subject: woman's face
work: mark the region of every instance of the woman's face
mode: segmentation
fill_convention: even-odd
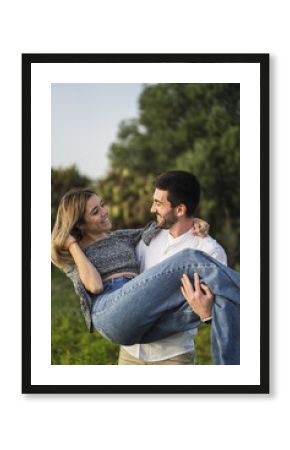
[[[86,209],[84,217],[84,222],[81,226],[82,231],[85,233],[91,233],[100,234],[110,230],[112,226],[111,222],[108,217],[108,209],[102,200],[96,195],[92,195],[88,200],[86,205]]]

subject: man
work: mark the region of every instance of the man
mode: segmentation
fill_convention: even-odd
[[[151,241],[148,247],[140,240],[136,250],[137,256],[140,262],[140,270],[144,271],[185,248],[204,251],[222,263],[227,265],[227,259],[224,249],[213,239],[209,236],[205,237],[198,237],[193,234],[193,223],[194,213],[198,205],[200,197],[200,188],[199,183],[195,176],[188,172],[182,171],[171,171],[160,175],[154,182],[155,190],[151,210],[156,216],[156,222],[161,231]],[[199,322],[196,327],[188,331],[175,334],[169,337],[150,344],[137,344],[130,346],[124,346],[120,348],[119,365],[132,365],[172,364],[177,365],[194,364],[194,343],[193,338],[197,333]],[[195,275],[195,289],[190,285],[188,277],[181,281],[182,291],[196,313],[200,316],[202,321],[210,323],[211,317],[211,306],[213,298],[208,288],[199,284],[199,277]]]

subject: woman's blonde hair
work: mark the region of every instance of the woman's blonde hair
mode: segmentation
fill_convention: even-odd
[[[95,192],[85,189],[73,189],[66,193],[62,198],[59,205],[55,222],[52,233],[51,248],[51,258],[54,265],[61,269],[72,264],[73,262],[72,258],[69,252],[63,248],[65,242],[70,234],[78,240],[80,240],[83,236],[82,232],[79,226],[80,224],[84,223],[84,217],[86,209],[86,205],[88,200],[91,196],[96,195]]]

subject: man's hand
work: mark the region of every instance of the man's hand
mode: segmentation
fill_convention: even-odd
[[[189,304],[195,313],[203,320],[212,316],[212,305],[214,296],[210,290],[206,285],[202,283],[200,285],[199,277],[198,273],[194,273],[194,287],[186,274],[183,275],[181,279],[182,284],[181,289],[182,294]]]

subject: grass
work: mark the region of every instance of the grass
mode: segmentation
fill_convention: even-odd
[[[92,333],[88,333],[79,305],[79,300],[74,291],[71,281],[57,269],[52,267],[52,322],[51,337],[52,341],[51,364],[56,365],[116,365],[118,361],[119,346],[106,340],[96,331]],[[211,364],[210,351],[210,326],[202,324],[195,339],[196,351],[196,364]]]

